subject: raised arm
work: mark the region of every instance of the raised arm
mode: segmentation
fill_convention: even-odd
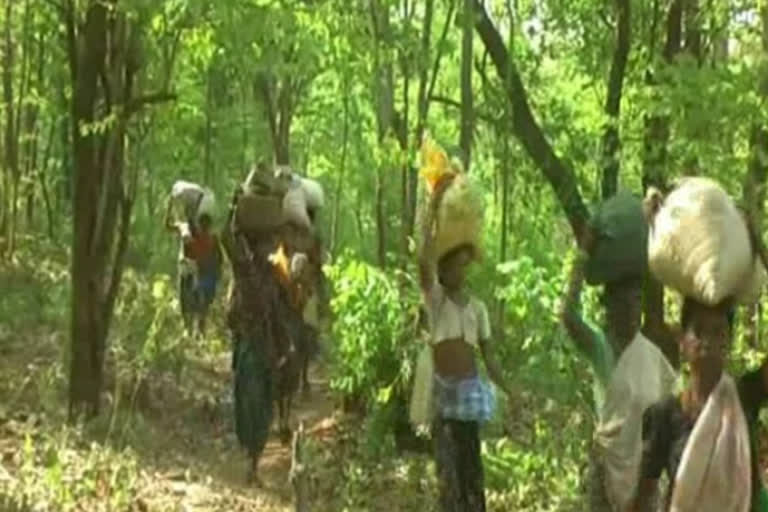
[[[419,256],[419,282],[421,289],[424,294],[428,294],[434,287],[436,275],[437,256],[435,253],[435,226],[437,211],[445,191],[450,184],[450,180],[445,180],[435,188],[430,198],[422,228],[422,244]]]
[[[582,317],[581,297],[584,281],[584,270],[586,262],[586,254],[580,254],[574,263],[569,279],[567,290],[563,298],[560,314],[560,320],[578,349],[590,358],[595,357],[599,350],[599,334],[588,325]]]
[[[232,267],[235,278],[242,269],[246,268],[249,263],[249,259],[243,245],[243,241],[238,233],[235,215],[237,204],[242,191],[241,187],[238,186],[233,195],[225,222],[221,237],[221,243],[225,253],[226,253]]]
[[[174,221],[172,213],[173,207],[173,200],[171,196],[168,196],[166,203],[166,208],[164,218],[164,224],[167,230],[176,232],[178,230],[177,223]]]

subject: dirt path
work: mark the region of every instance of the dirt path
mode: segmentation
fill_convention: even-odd
[[[166,450],[155,460],[158,470],[154,475],[156,487],[149,492],[145,504],[149,510],[181,510],[187,512],[230,510],[277,512],[293,511],[293,494],[288,478],[291,460],[290,447],[281,446],[274,425],[262,458],[261,475],[265,487],[257,488],[245,482],[248,461],[238,445],[234,431],[231,397],[231,376],[222,360],[213,371],[203,371],[208,374],[207,382],[198,374],[194,379],[201,387],[212,385],[219,389],[211,390],[218,398],[215,406],[196,400],[195,411],[185,414],[178,414],[164,426],[168,438],[159,441],[154,450]],[[322,439],[334,429],[334,405],[323,370],[315,364],[310,371],[311,393],[307,396],[296,396],[292,417],[293,426],[303,422],[306,430],[314,439]]]

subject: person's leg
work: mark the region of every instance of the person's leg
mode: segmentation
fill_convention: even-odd
[[[182,274],[179,278],[179,299],[181,311],[185,332],[187,335],[191,335],[194,327],[194,303],[193,277],[188,274]]]
[[[247,450],[249,457],[249,481],[256,484],[260,483],[258,472],[259,460],[267,441],[272,420],[272,379],[270,370],[263,357],[255,351],[253,346],[254,340],[244,339],[237,343],[237,353],[234,384],[236,432],[239,442]]]
[[[458,458],[460,448],[457,442],[455,430],[456,421],[444,419],[436,419],[434,426],[435,457],[439,494],[439,512],[465,512],[464,498],[461,491],[461,484],[458,466],[460,462]]]
[[[213,301],[215,295],[216,283],[215,277],[211,276],[202,276],[199,278],[198,291],[198,331],[201,338],[204,338],[206,329],[207,317],[209,309]]]
[[[310,361],[315,355],[318,349],[319,343],[318,339],[319,333],[316,329],[308,325],[307,324],[305,333],[306,337],[306,343],[302,351],[301,385],[302,393],[306,398],[310,392],[310,384],[308,376],[308,370]]]
[[[463,422],[456,422],[455,430],[458,450],[458,460],[458,475],[462,488],[466,512],[485,512],[486,508],[484,488],[484,472],[481,455],[481,447],[478,422]]]
[[[199,307],[197,322],[198,333],[200,338],[204,340],[206,328],[206,322],[209,306],[205,302],[201,300],[200,309]]]
[[[587,483],[588,503],[590,512],[610,512],[612,508],[608,500],[605,487],[605,468],[600,462],[596,451],[593,447],[590,453]]]

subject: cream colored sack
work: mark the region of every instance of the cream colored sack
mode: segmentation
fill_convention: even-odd
[[[483,198],[480,191],[465,174],[458,174],[445,191],[437,211],[437,229],[435,241],[436,256],[440,257],[458,246],[466,244],[472,245],[479,251],[481,243],[484,215],[484,209]]]
[[[432,419],[433,395],[433,389],[434,383],[433,379],[434,369],[434,365],[431,347],[427,343],[419,354],[415,371],[415,375],[414,382],[410,404],[410,420],[413,426],[417,428],[422,428],[429,427]]]
[[[665,285],[675,289],[685,295],[711,305],[717,304],[730,296],[735,296],[743,302],[753,300],[759,293],[765,283],[766,273],[754,256],[746,224],[741,214],[725,191],[714,180],[698,177],[681,179],[680,185],[661,201],[656,211],[649,212],[649,238],[648,245],[650,270]],[[651,190],[646,200],[646,208],[654,210],[653,202],[659,200],[659,192]]]

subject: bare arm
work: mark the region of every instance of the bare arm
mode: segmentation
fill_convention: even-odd
[[[563,325],[579,350],[587,356],[592,356],[598,351],[596,344],[597,333],[583,320],[581,310],[581,294],[584,282],[584,267],[587,259],[584,255],[580,255],[575,262],[569,278],[568,287],[563,299],[560,314],[560,318]]]
[[[511,389],[507,384],[492,348],[489,340],[484,338],[479,340],[479,343],[484,361],[490,378],[506,395],[511,395]]]
[[[166,203],[166,209],[164,219],[164,224],[167,230],[172,231],[178,231],[177,223],[173,219],[172,211],[173,207],[172,198],[173,197],[169,196]]]
[[[235,214],[237,205],[242,189],[238,186],[235,190],[221,236],[221,243],[225,253],[226,253],[236,278],[239,271],[247,266],[249,262],[243,247],[237,231]]]
[[[419,284],[422,292],[426,294],[433,288],[436,274],[436,264],[434,252],[434,234],[433,227],[436,207],[433,200],[429,206],[422,228],[422,245],[419,257]]]
[[[424,220],[422,228],[422,244],[419,257],[419,282],[422,292],[426,294],[431,291],[435,283],[437,259],[435,252],[435,243],[434,230],[437,211],[445,191],[451,180],[445,180],[433,191]]]

